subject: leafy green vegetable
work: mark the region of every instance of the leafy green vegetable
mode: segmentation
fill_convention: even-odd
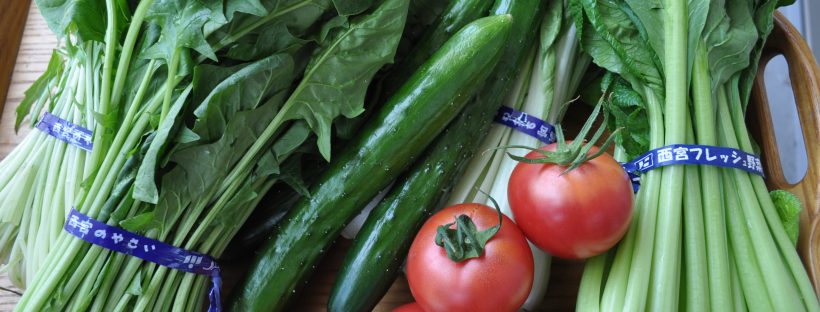
[[[800,200],[792,193],[784,190],[776,190],[769,193],[773,202],[784,228],[792,243],[796,246],[798,239],[799,232],[800,214],[803,209],[803,206]]]
[[[162,121],[155,133],[152,141],[145,157],[138,171],[134,187],[133,197],[144,202],[156,204],[159,198],[158,191],[155,181],[155,174],[157,167],[158,159],[162,154],[168,144],[168,140],[174,129],[177,123],[178,117],[191,90],[190,86],[180,94],[169,112],[169,117]]]
[[[95,0],[37,0],[36,3],[48,26],[60,39],[69,34],[70,29],[76,29],[78,35],[84,40],[103,42],[106,28],[106,19],[102,18],[106,15],[106,2]]]
[[[154,215],[162,226],[162,233],[167,233],[167,228],[173,225],[186,206],[195,201],[201,200],[201,194],[208,194],[241,156],[235,151],[248,149],[258,137],[267,121],[271,118],[283,99],[283,93],[288,89],[293,78],[293,60],[287,55],[275,55],[244,67],[218,84],[196,109],[198,118],[193,127],[199,138],[198,143],[175,151],[170,157],[170,162],[176,166],[162,177],[162,186]]]
[[[308,65],[304,77],[282,109],[284,113],[283,120],[296,119],[306,119],[312,130],[317,133],[319,150],[326,159],[330,161],[330,140],[332,120],[341,114],[349,119],[362,113],[366,87],[372,80],[373,75],[385,64],[392,62],[396,47],[402,32],[407,11],[407,3],[403,1],[387,1],[371,14],[354,19],[347,23],[330,31],[327,38],[319,41],[320,47]]]
[[[622,129],[616,135],[616,143],[623,148],[627,155],[628,159],[635,159],[649,150],[649,124],[644,102],[640,95],[631,88],[627,82],[618,76],[608,73],[604,76],[604,80],[612,80],[610,89],[605,97],[606,103],[605,112],[610,115],[607,126],[612,132],[616,129]],[[601,92],[608,92],[603,87],[611,83],[603,82],[601,84],[602,88]]]
[[[359,14],[365,11],[371,7],[375,0],[333,0],[333,3],[336,8],[337,12],[342,16],[347,16]]]
[[[206,23],[223,23],[227,22],[223,13],[221,1],[208,0],[204,1],[194,0],[154,0],[145,20],[161,25],[162,29],[160,39],[144,52],[144,57],[153,58],[162,58],[171,63],[175,59],[174,54],[178,53],[179,48],[190,48],[215,61],[216,56],[211,46],[206,40],[205,27]]]
[[[621,2],[586,0],[570,1],[570,6],[583,48],[593,59],[596,64],[612,72],[619,74],[631,84],[633,89],[645,96],[647,88],[652,91],[657,99],[662,101],[664,84],[662,76],[663,70],[658,54],[651,47],[646,32],[640,24],[636,25],[633,18],[634,14],[625,3]]]
[[[64,68],[64,60],[58,51],[54,50],[51,56],[46,69],[44,73],[36,80],[32,84],[24,93],[24,97],[16,109],[15,132],[18,131],[21,124],[25,117],[32,115],[32,126],[34,126],[39,117],[35,115],[39,113],[38,107],[42,108],[43,104],[47,99],[58,78],[62,75]]]

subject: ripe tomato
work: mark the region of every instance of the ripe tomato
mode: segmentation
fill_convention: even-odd
[[[456,262],[447,257],[446,250],[435,243],[437,227],[454,222],[457,216],[466,215],[470,217],[479,231],[485,230],[498,224],[499,219],[497,210],[484,205],[471,203],[451,206],[433,215],[422,227],[415,238],[409,251],[407,263],[407,277],[411,291],[418,304],[428,312],[490,311],[494,312],[515,311],[523,304],[531,289],[533,280],[533,265],[532,254],[524,235],[511,219],[504,217],[499,231],[487,241],[481,256]]]
[[[584,163],[579,167],[564,174],[566,167],[551,163],[539,164],[518,163],[511,174],[508,186],[508,200],[513,214],[518,224],[529,240],[542,249],[558,257],[579,259],[586,258],[603,253],[617,243],[625,233],[631,220],[634,195],[629,178],[619,163],[605,153],[600,156]],[[539,153],[533,150],[525,157],[533,159],[544,157]],[[557,144],[551,144],[541,148],[553,152]],[[588,155],[596,152],[598,148],[592,148]]]
[[[413,303],[409,303],[398,307],[392,310],[392,312],[425,312],[425,311],[418,303],[414,302]]]

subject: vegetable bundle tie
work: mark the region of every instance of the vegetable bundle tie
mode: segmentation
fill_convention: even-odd
[[[502,105],[499,109],[494,121],[498,123],[533,137],[546,144],[550,144],[556,142],[555,128],[553,125],[539,118],[524,112],[519,111],[511,107]]]
[[[45,133],[69,144],[80,148],[86,151],[91,151],[93,146],[92,139],[93,135],[92,131],[83,127],[70,122],[48,112],[44,112],[43,116],[36,126],[36,128]]]
[[[212,281],[212,286],[209,292],[210,305],[207,312],[221,312],[221,290],[222,280],[220,274],[220,268],[214,259],[207,255],[190,251],[171,245],[109,225],[94,219],[72,208],[68,216],[64,228],[67,232],[87,242],[101,247],[184,272],[210,276]]]
[[[634,191],[638,192],[639,182],[639,175],[656,168],[672,165],[706,165],[719,167],[739,169],[754,174],[765,177],[760,157],[737,149],[727,147],[691,144],[673,144],[651,150],[632,161],[622,164],[632,180]]]

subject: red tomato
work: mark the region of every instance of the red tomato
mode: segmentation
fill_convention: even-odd
[[[508,186],[508,199],[513,214],[518,224],[529,240],[542,249],[557,257],[580,259],[598,255],[609,249],[619,241],[627,230],[632,216],[633,192],[628,176],[618,162],[606,153],[565,174],[561,174],[567,168],[554,164],[529,164],[521,162],[513,169]],[[532,151],[525,157],[533,159],[543,157],[540,153]],[[555,151],[556,143],[541,148],[550,151]],[[596,152],[598,148],[593,148],[588,154]]]
[[[409,251],[407,263],[407,277],[411,291],[418,304],[428,312],[473,312],[490,311],[494,312],[515,311],[523,304],[531,289],[533,280],[533,265],[532,254],[524,235],[511,219],[504,215],[500,231],[486,243],[483,256],[455,262],[447,257],[445,249],[435,244],[436,231],[439,226],[454,222],[456,216],[464,214],[471,218],[480,232],[498,224],[498,214],[495,209],[479,204],[460,204],[446,208],[432,216],[420,229]]]
[[[414,302],[413,303],[409,303],[396,308],[391,311],[393,312],[425,312],[425,311],[418,303]]]

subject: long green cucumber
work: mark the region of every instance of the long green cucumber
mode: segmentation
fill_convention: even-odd
[[[492,118],[511,87],[515,75],[535,39],[543,13],[541,0],[516,0],[512,1],[499,1],[493,10],[494,14],[511,14],[513,18],[512,31],[500,63],[486,86],[477,94],[477,101],[468,107],[427,150],[426,155],[413,165],[398,181],[387,196],[371,213],[348,251],[333,288],[328,305],[328,311],[371,311],[387,291],[399,272],[399,268],[418,229],[431,212],[439,208],[440,202],[458,176],[462,174],[470,158],[477,152],[478,144],[489,130]]]
[[[416,72],[379,111],[361,132],[331,164],[331,168],[320,177],[311,189],[311,198],[303,199],[287,216],[272,240],[263,247],[251,268],[243,285],[238,289],[230,307],[234,311],[282,311],[288,300],[306,281],[317,262],[333,242],[349,220],[355,216],[374,195],[400,174],[433,140],[458,113],[497,64],[512,24],[510,15],[504,15],[479,19],[459,31]]]
[[[398,63],[396,67],[392,69],[389,76],[385,82],[385,92],[388,97],[405,82],[407,78],[451,37],[456,32],[467,24],[481,17],[487,16],[490,8],[494,1],[492,0],[453,0],[445,9],[442,13],[418,41],[408,54],[407,58]]]
[[[487,15],[493,0],[454,0],[448,6],[429,27],[406,56],[388,71],[382,91],[373,96],[373,100],[368,99],[365,104],[369,108],[381,103],[394,93],[409,77],[421,65],[453,35],[458,30],[470,22]],[[232,251],[224,254],[240,256],[246,253],[242,251],[255,250],[263,238],[268,236],[281,219],[283,214],[301,197],[296,191],[288,189],[283,196],[287,196],[286,201],[294,200],[291,204],[282,206],[277,204],[269,209],[257,209],[231,244]],[[366,121],[373,110],[367,109],[363,114],[352,119],[337,120],[337,131],[339,127],[339,123],[343,123],[344,132],[350,133],[355,131]],[[324,166],[319,166],[322,170]]]
[[[381,91],[380,98],[377,97],[376,103],[382,103],[394,94],[396,90],[404,84],[411,75],[457,31],[467,24],[481,17],[487,16],[488,11],[494,0],[455,0],[450,2],[444,10],[412,45],[414,45],[406,55],[391,68],[385,77]],[[343,120],[348,127],[355,127],[365,121],[373,110],[367,110],[361,115],[354,119]]]

